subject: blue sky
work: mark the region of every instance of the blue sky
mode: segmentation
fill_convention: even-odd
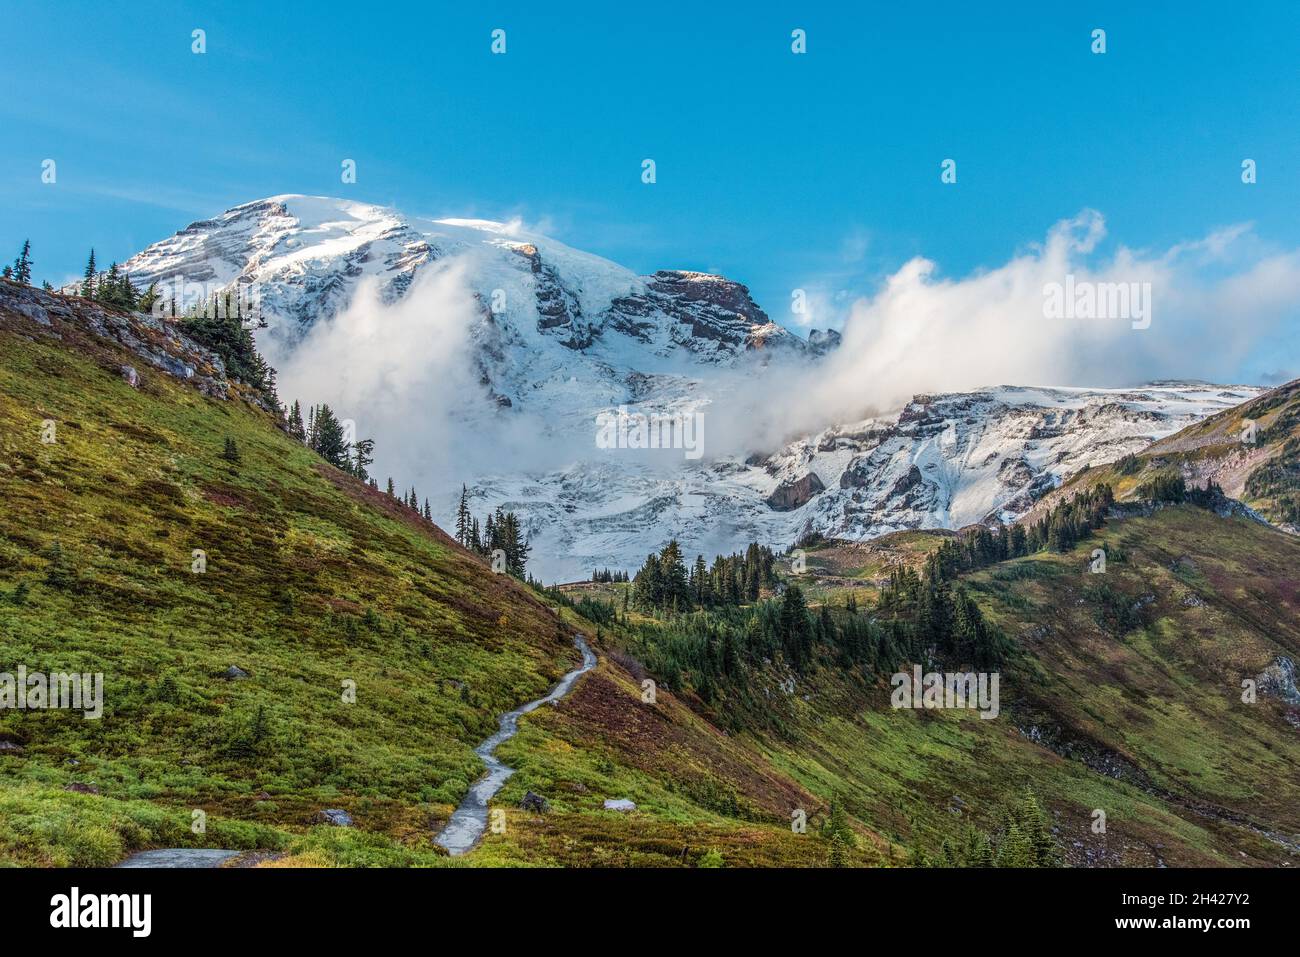
[[[1283,0],[1248,5],[1194,2],[831,4],[589,4],[134,3],[114,6],[61,1],[0,38],[0,254],[7,261],[30,236],[39,279],[79,273],[90,245],[104,264],[239,202],[283,192],[342,195],[427,215],[513,217],[642,272],[668,267],[717,271],[746,283],[772,315],[787,321],[790,289],[807,286],[858,294],[919,253],[948,277],[998,265],[1085,207],[1105,215],[1110,243],[1159,250],[1234,223],[1251,222],[1261,242],[1290,250],[1300,242],[1300,4]],[[1239,165],[1246,156],[1258,162],[1258,184],[1243,186]],[[940,184],[940,162],[957,160],[958,184]],[[507,54],[490,54],[490,31],[507,30]],[[807,30],[807,54],[790,53],[790,31]],[[357,161],[357,184],[339,182],[343,158]],[[641,184],[641,160],[656,160],[658,183]],[[1092,54],[1090,31],[1107,30],[1107,53]],[[44,158],[57,160],[57,184],[39,180]],[[194,28],[207,30],[207,53],[190,53]]]

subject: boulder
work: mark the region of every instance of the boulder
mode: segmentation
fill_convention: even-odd
[[[636,806],[634,802],[629,799],[604,799],[604,809],[619,811],[622,812],[635,810]]]
[[[227,680],[239,680],[248,678],[249,674],[237,666],[232,665],[222,673],[221,677]]]
[[[531,811],[537,813],[546,813],[550,810],[549,802],[544,798],[529,790],[520,802],[520,807],[524,810]]]
[[[101,793],[96,786],[77,782],[73,782],[64,786],[64,791],[86,794],[97,795]]]
[[[133,367],[129,365],[122,365],[121,372],[122,377],[132,389],[139,389],[139,378],[137,370]]]
[[[816,473],[811,472],[796,480],[783,482],[766,500],[769,507],[776,511],[790,511],[801,507],[826,488]]]
[[[349,813],[341,809],[325,809],[317,813],[317,821],[341,827],[353,827],[353,819]]]

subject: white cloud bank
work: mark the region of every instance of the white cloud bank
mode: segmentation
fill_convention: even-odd
[[[737,388],[715,410],[715,436],[729,436],[728,453],[748,444],[767,450],[791,436],[900,407],[915,393],[960,391],[991,385],[1127,386],[1156,379],[1193,378],[1221,381],[1270,356],[1280,372],[1300,358],[1300,250],[1266,250],[1246,226],[1234,226],[1156,254],[1120,247],[1104,262],[1093,255],[1106,232],[1102,215],[1090,210],[1054,226],[1043,241],[1001,266],[956,279],[940,278],[934,262],[918,256],[889,276],[877,292],[855,302],[843,327],[841,347],[813,372],[776,373],[763,389]],[[1150,326],[1139,329],[1127,318],[1047,318],[1044,289],[1065,284],[1069,276],[1075,284],[1150,283]]]
[[[812,368],[774,365],[760,375],[750,368],[734,376],[699,367],[714,401],[706,409],[705,458],[772,450],[793,437],[898,408],[915,393],[960,391],[995,384],[1124,386],[1161,378],[1224,380],[1246,367],[1294,373],[1300,358],[1300,251],[1267,249],[1247,227],[1238,226],[1156,253],[1120,247],[1106,258],[1096,254],[1106,228],[1099,213],[1086,212],[1055,225],[1044,239],[1000,266],[955,279],[941,278],[935,263],[922,257],[907,262],[849,310],[840,349]],[[319,323],[289,356],[271,356],[280,371],[281,395],[330,404],[340,417],[356,419],[359,436],[376,439],[377,475],[416,484],[444,518],[451,491],[481,475],[534,473],[599,455],[591,432],[558,435],[543,409],[517,409],[502,417],[486,398],[473,357],[473,334],[483,315],[471,282],[478,264],[472,252],[429,264],[400,301],[385,304],[373,283],[364,283],[348,308],[330,322]],[[1150,327],[1138,328],[1124,318],[1047,318],[1044,288],[1069,276],[1077,283],[1151,283]],[[595,426],[575,419],[573,429]]]

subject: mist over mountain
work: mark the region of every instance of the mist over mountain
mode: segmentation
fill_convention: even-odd
[[[1258,393],[1255,388],[1183,382],[1239,366],[1253,345],[1276,331],[1300,296],[1298,257],[1253,249],[1248,231],[1238,228],[1155,255],[1123,250],[1101,264],[1092,255],[1106,230],[1099,213],[1085,212],[999,268],[955,281],[938,277],[936,264],[919,258],[901,267],[876,294],[854,304],[841,329],[793,334],[730,278],[668,269],[644,276],[511,223],[408,217],[388,208],[320,197],[280,196],[243,204],[147,247],[124,265],[139,285],[157,283],[167,302],[243,289],[267,324],[258,341],[276,368],[285,401],[327,402],[378,445],[376,473],[426,490],[445,524],[465,482],[477,513],[502,505],[519,513],[535,543],[534,566],[547,581],[582,575],[595,565],[630,568],[674,535],[690,553],[724,552],[755,539],[786,545],[813,531],[858,540],[905,528],[946,528],[1018,516],[1041,494],[1084,466],[1108,462]],[[1069,276],[1071,284],[1150,284],[1145,320],[1048,318],[1043,289]],[[600,448],[597,416],[617,411],[700,423],[695,449]],[[1155,378],[1183,383],[1132,388]]]

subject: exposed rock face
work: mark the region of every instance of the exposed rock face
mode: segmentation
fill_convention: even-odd
[[[1278,697],[1292,705],[1300,705],[1300,691],[1296,685],[1296,668],[1292,659],[1285,656],[1279,656],[1255,679],[1260,693]]]
[[[524,244],[513,248],[515,252],[526,259],[536,280],[536,302],[539,331],[556,335],[567,348],[578,350],[584,349],[591,345],[598,329],[584,321],[581,304],[577,296],[565,286],[553,266],[543,262],[541,255],[536,245]]]
[[[796,480],[784,482],[768,497],[767,503],[774,511],[790,511],[801,507],[826,488],[817,474],[811,472]]]
[[[890,492],[891,496],[901,497],[923,483],[923,477],[921,471],[916,465],[912,465],[906,474],[897,480]]]
[[[839,347],[841,343],[841,336],[838,331],[830,329],[825,330],[811,329],[807,340],[809,350],[816,355],[823,355]]]
[[[141,313],[122,312],[82,298],[50,294],[38,288],[0,281],[0,322],[30,322],[44,334],[62,337],[92,334],[123,347],[150,365],[176,378],[188,381],[203,394],[218,399],[228,399],[232,390],[221,358],[186,335],[178,323]],[[139,387],[139,374],[133,365],[124,364],[113,367],[129,385]],[[262,399],[250,395],[249,400],[266,407]]]
[[[712,359],[760,350],[796,353],[803,351],[804,345],[798,338],[771,320],[753,300],[744,285],[716,275],[684,271],[660,270],[647,279],[644,292],[617,299],[610,305],[606,320],[609,327],[648,344],[656,343],[666,330],[668,341],[701,357]]]

